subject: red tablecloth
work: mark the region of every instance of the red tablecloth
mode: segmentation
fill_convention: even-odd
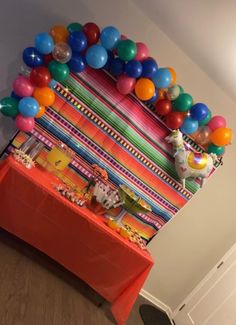
[[[118,324],[124,324],[136,299],[153,264],[153,261],[148,252],[144,252],[131,243],[124,239],[106,226],[102,219],[94,214],[86,208],[77,207],[58,194],[53,188],[53,177],[37,168],[29,170],[9,158],[0,164],[0,226],[47,254],[86,282],[112,304],[112,312]]]

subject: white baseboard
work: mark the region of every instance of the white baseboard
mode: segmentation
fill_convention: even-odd
[[[172,322],[172,318],[171,320],[172,315],[172,311],[170,307],[155,297],[145,290],[141,288],[140,295],[149,301],[159,309],[163,311],[167,314],[170,319],[171,323]]]

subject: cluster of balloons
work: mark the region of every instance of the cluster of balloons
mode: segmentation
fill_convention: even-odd
[[[136,43],[122,35],[116,27],[112,26],[107,26],[100,31],[99,27],[95,23],[89,22],[82,26],[80,23],[72,23],[66,27],[58,25],[52,27],[49,33],[43,32],[36,35],[33,46],[24,49],[22,56],[25,66],[21,74],[15,80],[13,84],[13,91],[10,97],[3,98],[0,103],[0,111],[5,115],[15,118],[17,128],[23,131],[30,131],[34,128],[35,118],[39,118],[45,113],[46,107],[52,105],[55,99],[54,92],[50,87],[51,81],[62,82],[68,78],[70,72],[79,73],[85,70],[87,65],[95,69],[105,69],[110,71],[110,73],[117,77],[117,89],[124,95],[128,94],[134,90],[136,95],[140,100],[153,102],[158,96],[158,90],[169,86],[175,83],[176,79],[175,71],[171,68],[158,68],[158,64],[153,58],[149,57],[149,51],[146,45],[140,42]]]
[[[201,146],[208,147],[208,151],[220,155],[224,153],[224,146],[230,143],[232,139],[232,130],[226,127],[226,123],[223,117],[219,116],[212,117],[211,112],[204,103],[194,103],[191,95],[185,92],[181,86],[176,84],[176,71],[172,68],[159,68],[156,60],[149,56],[149,49],[143,42],[135,42],[121,34],[115,26],[108,26],[100,30],[95,23],[90,22],[83,25],[76,23],[71,23],[67,27],[58,25],[51,28],[49,33],[39,33],[35,38],[33,47],[27,47],[23,52],[23,60],[27,68],[23,68],[23,75],[18,75],[13,84],[13,91],[10,97],[3,98],[0,102],[0,111],[5,115],[15,118],[16,126],[23,131],[30,131],[34,128],[35,118],[40,118],[45,112],[47,106],[53,105],[55,98],[54,91],[50,88],[55,82],[62,82],[66,80],[71,72],[80,73],[88,66],[94,69],[105,69],[117,78],[116,87],[121,94],[126,95],[134,91],[137,97],[142,101],[153,104],[158,115],[163,116],[167,125],[171,130],[180,128],[183,133],[190,134]]]
[[[158,115],[163,116],[167,126],[171,129],[179,129],[184,133],[190,135],[194,140],[194,141],[200,145],[210,153],[213,153],[219,156],[223,155],[225,151],[225,146],[231,143],[233,134],[231,129],[227,128],[225,119],[221,116],[216,116],[212,117],[212,114],[208,107],[203,103],[193,103],[193,99],[191,95],[185,92],[183,88],[179,85],[175,84],[170,87],[163,89],[155,103],[155,110]]]

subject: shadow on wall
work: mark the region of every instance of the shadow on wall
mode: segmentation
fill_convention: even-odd
[[[37,33],[45,31],[49,31],[52,26],[56,24],[62,24],[66,25],[74,19],[75,21],[79,21],[83,13],[87,13],[87,17],[89,14],[89,10],[85,3],[70,0],[65,1],[60,0],[56,2],[49,2],[46,0],[8,0],[1,3],[0,20],[0,60],[1,64],[0,83],[0,98],[7,96],[9,96],[12,90],[12,84],[18,73],[23,62],[22,59],[22,52],[25,48],[34,44],[34,38]],[[14,123],[11,119],[0,116],[0,150],[4,147],[15,132]],[[80,17],[78,17],[78,13],[80,13]]]

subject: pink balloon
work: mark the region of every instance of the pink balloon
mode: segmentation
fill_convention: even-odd
[[[13,84],[13,90],[15,94],[21,97],[29,97],[32,95],[34,88],[29,79],[23,76],[18,76],[15,80]]]
[[[148,58],[149,54],[149,50],[145,44],[140,42],[138,42],[136,43],[137,49],[137,53],[134,59],[139,61],[143,61],[144,59]]]
[[[212,117],[208,124],[208,126],[212,131],[219,128],[224,127],[222,128],[226,127],[226,121],[224,117],[220,116],[216,116]]]
[[[16,127],[21,131],[27,132],[31,132],[34,128],[35,124],[35,121],[33,117],[25,117],[20,114],[19,113],[16,117],[15,121],[16,123]]]
[[[129,77],[124,74],[118,77],[116,86],[118,90],[121,94],[126,95],[133,91],[134,87],[135,87],[136,79],[134,78]]]

